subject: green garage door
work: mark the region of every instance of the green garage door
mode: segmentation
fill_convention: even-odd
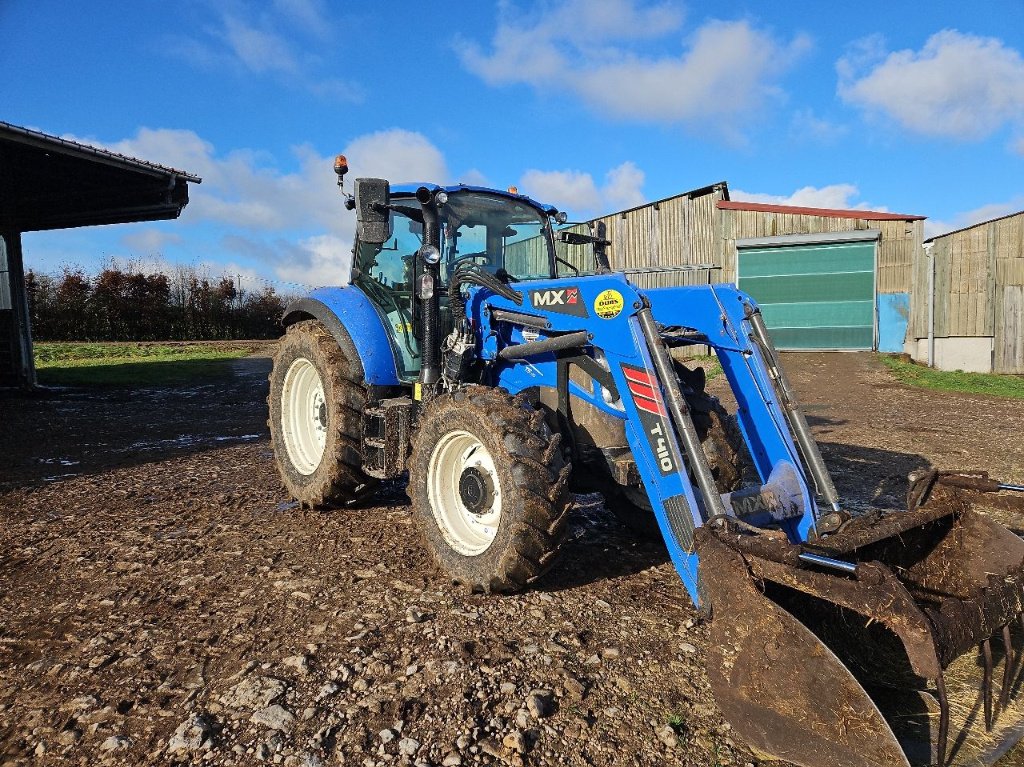
[[[758,302],[775,345],[780,349],[834,349],[871,350],[874,344],[874,307],[875,241],[858,241],[764,247],[741,247],[738,251],[738,285]]]

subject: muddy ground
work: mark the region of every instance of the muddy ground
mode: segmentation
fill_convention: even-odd
[[[462,765],[761,764],[721,720],[701,668],[707,636],[661,546],[634,539],[614,522],[597,495],[578,499],[562,564],[536,589],[515,597],[471,596],[447,584],[423,553],[401,485],[391,483],[362,508],[303,512],[290,503],[275,472],[265,421],[266,359],[233,361],[234,375],[182,389],[59,391],[44,396],[0,395],[0,765],[110,764]],[[908,389],[897,384],[870,354],[790,354],[784,358],[842,494],[854,505],[901,506],[906,473],[929,462],[951,468],[981,468],[1009,481],[1024,482],[1024,402]]]

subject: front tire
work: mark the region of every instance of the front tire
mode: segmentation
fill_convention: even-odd
[[[329,331],[319,321],[307,320],[289,326],[275,353],[268,398],[270,431],[278,470],[288,490],[303,506],[314,507],[350,502],[361,497],[374,481],[362,472],[361,436],[362,414],[367,400],[360,363],[347,357]]]
[[[480,386],[468,386],[430,401],[419,417],[410,460],[409,496],[423,536],[436,561],[454,580],[476,591],[515,593],[539,579],[554,563],[564,537],[570,499],[568,488],[569,467],[561,456],[560,435],[551,435],[541,412],[533,410],[522,397],[512,397],[502,390]]]

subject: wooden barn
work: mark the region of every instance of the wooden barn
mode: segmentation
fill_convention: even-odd
[[[911,278],[916,254],[922,250],[924,216],[860,210],[840,210],[776,205],[730,200],[728,185],[722,182],[597,219],[605,224],[613,267],[626,270],[640,287],[734,281],[758,301],[775,342],[780,349],[859,350],[904,351],[910,311]]]
[[[916,360],[929,362],[940,369],[1024,374],[1024,210],[929,239],[915,257],[912,282],[912,314],[908,338],[908,350]]]

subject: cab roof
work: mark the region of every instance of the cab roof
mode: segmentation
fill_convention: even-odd
[[[413,196],[420,187],[425,187],[432,191],[442,190],[449,194],[460,192],[475,192],[486,193],[504,197],[513,200],[525,202],[541,210],[547,215],[552,216],[559,212],[554,206],[539,202],[525,195],[515,194],[497,189],[485,187],[460,184],[444,186],[428,182],[404,182],[390,185],[390,192],[391,196]]]

